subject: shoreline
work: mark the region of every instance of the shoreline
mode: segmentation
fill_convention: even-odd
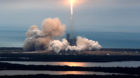
[[[82,67],[76,66],[78,67],[66,66],[52,65],[26,65],[18,64],[4,63],[0,62],[0,68],[1,66],[0,71],[5,70],[32,70],[36,71],[40,70],[43,71],[47,70],[52,71],[89,71],[93,72],[91,71],[98,72],[113,73],[127,74],[134,75],[140,75],[140,74],[139,70],[140,72],[140,67]]]
[[[0,61],[39,61],[54,62],[61,62],[59,61],[64,62],[110,62],[125,61],[140,61],[140,55],[109,55],[111,56],[105,55],[50,55],[42,53],[34,54],[23,54],[19,53],[15,54],[7,53],[3,53],[5,54],[0,54]]]
[[[9,76],[0,76],[0,78],[140,78],[140,76],[128,75],[49,75],[39,74],[37,75],[23,75]]]
[[[140,49],[116,49],[102,48],[101,50],[93,51],[88,51],[72,52],[67,52],[63,51],[59,53],[55,53],[50,51],[31,51],[27,52],[25,51],[20,47],[10,47],[12,48],[6,47],[0,47],[0,61],[46,61],[50,62],[48,61],[57,62],[61,61],[64,62],[106,62],[127,61],[140,61]]]

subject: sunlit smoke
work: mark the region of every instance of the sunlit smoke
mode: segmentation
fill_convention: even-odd
[[[62,22],[58,19],[60,18],[47,18],[49,19],[45,19],[42,24],[42,29],[39,29],[38,26],[34,25],[30,27],[28,31],[26,33],[26,37],[23,48],[24,48],[24,50],[30,51],[41,50],[45,50],[54,52],[58,53],[62,51],[66,51],[67,52],[71,51],[75,51],[92,50],[97,50],[101,48],[101,46],[98,42],[98,41],[89,40],[89,39],[82,37],[78,36],[76,39],[76,44],[72,46],[67,39],[58,40],[54,39],[54,38],[62,36],[65,34],[65,25],[61,23]]]
[[[42,28],[41,31],[38,27],[38,26],[33,25],[33,27],[32,25],[26,33],[26,39],[24,43],[24,47],[23,45],[24,50],[32,51],[37,50],[44,50],[48,48],[49,44],[53,39],[53,37],[58,37],[64,35],[65,31],[65,25],[61,23],[62,22],[58,19],[60,18],[48,18],[44,20],[42,24]]]

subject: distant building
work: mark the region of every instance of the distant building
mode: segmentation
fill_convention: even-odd
[[[70,37],[72,36],[68,33],[67,35],[66,33],[66,38],[71,46],[76,45],[76,37]]]

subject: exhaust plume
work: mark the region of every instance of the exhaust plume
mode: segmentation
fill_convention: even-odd
[[[76,51],[91,50],[97,50],[101,48],[101,45],[96,41],[86,39],[88,38],[79,37],[81,36],[77,37],[76,45],[74,46],[69,45],[68,41],[66,39],[62,39],[62,41],[56,40],[51,41],[49,46],[49,50],[51,50],[57,53],[59,53],[61,51]]]
[[[42,24],[42,32],[46,34],[45,35],[52,37],[57,37],[62,36],[65,32],[65,25],[61,24],[60,20],[57,18],[53,18],[55,19],[47,18],[49,19],[45,19]]]
[[[49,19],[45,19],[42,24],[42,28],[41,30],[37,27],[39,26],[34,25],[30,27],[28,31],[26,33],[26,38],[24,42],[24,47],[23,45],[24,50],[30,51],[41,50],[47,50],[52,51],[58,53],[61,51],[75,51],[92,50],[97,50],[101,48],[101,45],[96,41],[90,40],[86,38],[81,37],[77,37],[76,41],[76,45],[75,46],[71,46],[68,41],[68,40],[65,39],[65,38],[60,41],[61,40],[54,40],[54,37],[59,37],[65,34],[65,25],[61,23],[61,21],[57,18],[47,18]]]
[[[57,18],[47,18],[49,19],[45,19],[42,24],[42,30],[39,29],[38,26],[33,25],[33,27],[32,25],[26,33],[26,39],[24,43],[24,50],[32,51],[37,50],[44,50],[48,48],[49,44],[53,39],[53,37],[58,37],[63,35],[65,31],[65,25],[61,24],[60,20]]]

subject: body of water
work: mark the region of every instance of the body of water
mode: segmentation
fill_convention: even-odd
[[[43,74],[56,75],[71,75],[69,74],[76,75],[94,75],[92,74],[97,75],[109,75],[116,74],[116,75],[119,73],[109,73],[101,72],[97,72],[83,71],[38,71],[24,70],[3,70],[1,71],[0,72],[0,76],[8,75],[12,76],[10,75],[32,75]]]
[[[75,35],[85,37],[89,39],[97,41],[101,44],[103,48],[140,48],[140,37],[139,35],[140,33],[132,33],[128,32],[130,33],[118,32],[94,32],[82,31],[80,32],[80,31],[75,33],[77,34]],[[16,30],[0,30],[0,47],[22,47],[25,39],[25,36],[26,30],[19,29],[18,31]],[[64,35],[63,37],[65,37]]]
[[[114,62],[29,62],[21,61],[23,62],[17,61],[2,61],[5,62],[15,64],[31,65],[52,65],[67,66],[73,66],[88,67],[140,67],[140,61],[128,61]]]

